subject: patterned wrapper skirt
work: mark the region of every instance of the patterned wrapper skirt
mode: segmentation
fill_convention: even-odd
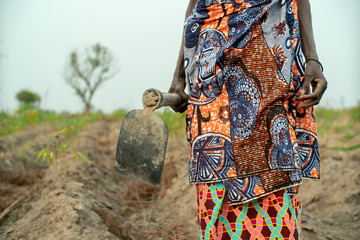
[[[301,203],[296,195],[289,195],[284,189],[257,199],[247,203],[235,205],[229,205],[226,197],[227,193],[222,182],[217,183],[203,183],[197,184],[198,217],[199,223],[199,235],[201,240],[278,240],[295,240],[300,239],[301,221]]]

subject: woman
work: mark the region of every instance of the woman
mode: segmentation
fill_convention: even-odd
[[[173,79],[169,92],[176,92],[180,94],[184,102],[173,110],[181,112],[186,110],[187,136],[191,157],[189,165],[189,181],[196,184],[198,208],[199,234],[201,239],[300,239],[301,221],[301,205],[296,195],[298,188],[303,178],[319,179],[320,169],[315,117],[313,106],[318,104],[327,86],[316,51],[312,30],[309,0],[190,0],[187,10],[184,31],[184,37]],[[190,94],[184,91],[186,84]],[[312,85],[312,94],[309,89]]]

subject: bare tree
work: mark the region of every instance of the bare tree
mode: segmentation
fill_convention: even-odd
[[[107,80],[111,78],[118,72],[117,65],[110,51],[105,47],[98,43],[86,49],[82,52],[78,52],[74,51],[70,54],[70,61],[67,66],[65,74],[65,79],[68,84],[74,89],[76,94],[80,97],[85,106],[85,113],[89,113],[92,107],[91,102],[94,94],[101,84]]]

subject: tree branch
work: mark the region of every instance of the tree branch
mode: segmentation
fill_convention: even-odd
[[[115,76],[117,72],[117,68],[112,55],[107,48],[99,44],[95,44],[90,48],[85,49],[85,53],[83,58],[79,58],[80,54],[75,51],[71,53],[70,60],[71,60],[65,76],[65,81],[75,90],[75,94],[79,96],[86,107],[86,111],[88,111],[91,104],[90,104],[93,96],[101,84],[106,81]]]

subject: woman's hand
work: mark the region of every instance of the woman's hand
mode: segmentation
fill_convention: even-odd
[[[301,89],[300,90],[300,95],[297,99],[301,101],[302,101],[299,105],[300,110],[301,109],[311,107],[318,104],[320,101],[324,93],[327,88],[327,82],[323,74],[319,64],[318,62],[311,60],[309,60],[306,65],[305,70],[305,75],[303,85]],[[312,89],[312,93],[308,94],[310,86],[311,84]]]
[[[177,106],[171,106],[172,109],[176,112],[182,112],[186,111],[188,99],[189,97],[184,91],[186,85],[185,78],[185,74],[183,73],[180,74],[178,70],[176,70],[174,74],[173,80],[171,84],[170,88],[168,92],[171,93],[178,93],[181,97],[183,101],[182,104],[181,104]]]
[[[302,87],[300,91],[300,96],[296,99],[303,101],[297,106],[301,109],[311,107],[319,103],[327,87],[327,82],[322,72],[322,66],[318,62],[310,59],[318,59],[315,44],[312,26],[311,13],[309,0],[297,0],[298,7],[299,21],[300,33],[302,46],[302,50],[306,58],[309,59],[305,67],[305,78]],[[311,85],[312,89],[312,93],[308,94],[310,86]]]

